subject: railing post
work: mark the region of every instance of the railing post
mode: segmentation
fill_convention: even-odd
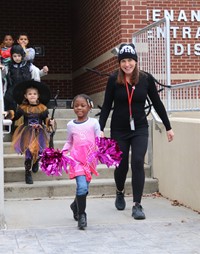
[[[3,89],[2,78],[2,72],[0,69],[0,229],[6,229],[5,217],[4,212],[4,167],[3,150],[3,113],[2,115],[3,109],[3,94],[2,87]]]
[[[168,18],[164,18],[166,19],[166,68],[167,66],[166,73],[166,85],[171,86],[171,65],[170,48],[170,22]],[[169,112],[171,109],[171,89],[169,88],[167,88],[167,111]]]
[[[151,73],[159,82],[168,86],[171,86],[171,77],[170,42],[170,19],[166,17],[158,21],[153,23],[134,33],[133,32],[132,41],[136,45],[136,49],[138,53],[139,60],[138,63],[141,70]],[[160,96],[163,102],[166,107],[167,111],[171,109],[171,93],[170,88],[167,88]]]

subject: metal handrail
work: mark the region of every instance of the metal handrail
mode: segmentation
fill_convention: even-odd
[[[197,86],[195,85],[200,86],[200,80],[196,80],[198,81],[193,81],[181,83],[172,85],[171,88],[172,89],[174,90],[178,88],[188,87],[193,86]]]
[[[8,127],[7,129],[9,130],[3,130],[3,134],[9,134],[11,132],[11,128],[12,122],[10,119],[3,119],[5,118],[2,119],[3,125],[3,126],[7,126]],[[3,95],[4,97],[3,90],[3,86],[2,79],[3,81],[2,76],[2,71],[0,68],[0,80],[1,94],[0,94],[2,106],[2,112],[4,109],[4,102]]]
[[[3,114],[2,114],[4,109],[3,98],[3,94],[2,87],[3,89],[2,78],[2,72],[0,68],[0,121],[1,125],[0,123],[0,154],[1,154],[0,159],[0,229],[5,229],[6,227],[4,211],[4,166],[3,153]]]
[[[174,85],[171,87],[171,106],[170,110],[167,111],[170,112],[175,112],[194,111],[200,111],[200,80],[198,80],[196,81],[187,82],[183,83]]]
[[[166,86],[160,94],[160,97],[165,106],[167,113],[178,111],[195,111],[200,110],[200,81],[187,82],[179,84],[171,85],[170,48],[170,20],[166,17],[156,22],[153,23],[134,33],[133,32],[132,40],[136,47],[138,54],[139,62],[138,60],[139,68],[143,70],[150,73],[158,80],[163,84],[166,84]],[[155,111],[156,110],[151,110],[153,117],[156,121],[160,122],[160,120]],[[157,84],[158,91],[160,87],[159,84]]]

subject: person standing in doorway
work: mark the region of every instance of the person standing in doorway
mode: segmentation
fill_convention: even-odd
[[[139,71],[137,63],[138,59],[134,44],[121,44],[119,48],[118,59],[119,65],[119,69],[109,77],[106,88],[104,100],[99,120],[103,138],[104,134],[103,131],[112,106],[114,106],[111,121],[111,137],[117,141],[122,152],[122,160],[119,166],[115,168],[114,176],[116,187],[116,196],[115,205],[118,210],[125,210],[126,204],[124,197],[126,176],[129,168],[129,151],[131,147],[131,158],[132,182],[133,200],[132,215],[134,219],[145,219],[145,215],[141,203],[145,180],[144,163],[144,159],[148,143],[148,123],[145,111],[145,102],[148,96],[165,127],[168,141],[171,142],[174,137],[174,133],[172,129],[164,106],[160,99],[154,80],[151,74],[145,72]]]

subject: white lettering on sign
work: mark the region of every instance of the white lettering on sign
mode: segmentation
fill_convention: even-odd
[[[175,45],[174,43],[174,55],[180,56],[184,54],[184,53],[188,55],[188,56],[191,55],[191,49],[194,50],[194,54],[197,56],[199,56],[200,54],[200,43],[194,44],[192,49],[192,45],[190,44],[185,45],[176,43]]]
[[[150,20],[155,21],[159,21],[161,18],[165,17],[169,18],[170,21],[186,21],[184,22],[191,21],[195,21],[200,22],[200,10],[193,10],[189,11],[181,10],[178,12],[174,12],[174,10],[164,10],[155,9],[151,10],[147,10],[147,20],[150,21]]]
[[[178,21],[183,21],[187,22],[187,18],[184,10],[181,10],[178,17]]]
[[[189,27],[183,27],[182,33],[182,37],[185,38],[191,38],[191,28]]]
[[[199,38],[200,34],[200,27],[198,27],[195,38],[197,38],[195,39]]]
[[[173,39],[176,39],[177,44],[176,42],[173,46],[175,47],[173,48],[174,55],[180,56],[186,53],[189,57],[192,54],[199,56],[200,54],[200,43],[193,44],[193,45],[189,43],[185,45],[185,44],[178,43],[178,39],[182,34],[182,39],[199,39],[200,37],[200,24],[197,24],[197,22],[200,22],[200,10],[192,10],[188,11],[181,9],[180,11],[168,10],[152,9],[154,10],[147,10],[147,21],[151,21],[151,20],[155,22],[158,21],[164,17],[166,17],[172,22],[176,22],[181,23],[180,26],[172,26],[171,25],[170,30],[172,34]],[[165,34],[165,30],[159,27],[158,26],[156,33],[156,38],[160,38],[160,37],[164,38]],[[195,24],[193,23],[191,27],[189,26],[181,26],[182,22],[186,25],[187,22],[195,22]],[[152,31],[148,31],[148,38],[154,38],[155,36]]]

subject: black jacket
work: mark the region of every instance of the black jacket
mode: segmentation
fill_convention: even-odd
[[[130,131],[130,119],[128,99],[126,88],[124,84],[122,85],[117,83],[117,72],[116,72],[110,76],[107,83],[103,105],[101,111],[99,122],[100,122],[101,130],[103,131],[108,117],[113,105],[113,111],[111,119],[111,131]],[[167,131],[171,129],[170,123],[165,109],[163,104],[159,96],[153,77],[149,73],[140,72],[139,78],[139,82],[135,86],[135,88],[132,100],[132,111],[135,124],[135,128],[143,127],[148,126],[148,123],[145,111],[145,103],[148,95],[155,109],[162,121]],[[129,83],[129,90],[131,91],[132,87]]]

